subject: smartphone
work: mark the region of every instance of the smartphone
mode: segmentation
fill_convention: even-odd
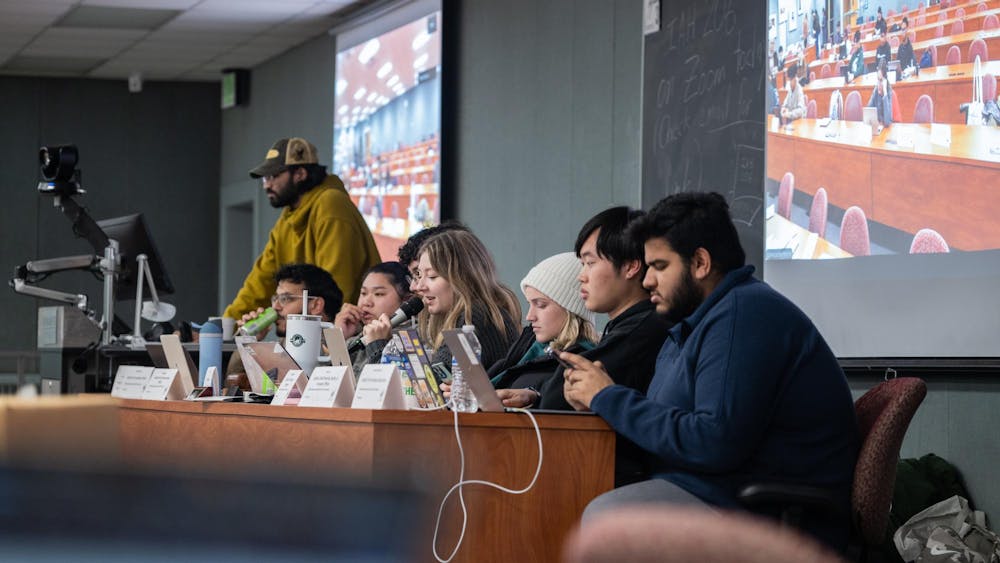
[[[451,384],[451,374],[449,369],[441,362],[436,362],[431,365],[432,372],[433,372],[439,383],[444,383]]]
[[[559,356],[560,350],[549,347],[549,352],[556,361],[562,366],[566,369],[575,369],[575,366],[564,360]]]

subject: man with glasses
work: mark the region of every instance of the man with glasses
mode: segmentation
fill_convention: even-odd
[[[262,163],[249,172],[252,178],[260,178],[271,206],[284,209],[271,231],[267,243],[233,302],[225,309],[224,316],[239,319],[247,313],[267,306],[269,296],[276,293],[276,273],[282,264],[305,263],[314,265],[329,273],[349,301],[356,302],[363,273],[381,261],[372,235],[360,213],[350,199],[341,179],[333,174],[327,174],[326,167],[319,165],[315,146],[303,138],[284,138],[275,142]]]
[[[275,293],[270,297],[270,302],[277,315],[274,325],[276,337],[285,338],[287,315],[304,314],[319,315],[323,321],[332,322],[343,303],[343,295],[338,285],[328,272],[312,264],[297,263],[283,265],[274,276],[276,287]],[[239,354],[232,354],[226,375],[244,372]],[[260,307],[245,314],[236,322],[240,327],[263,312],[264,308]],[[258,340],[262,340],[271,331],[270,327],[257,333]],[[302,300],[304,290],[308,292],[308,306],[304,306]]]

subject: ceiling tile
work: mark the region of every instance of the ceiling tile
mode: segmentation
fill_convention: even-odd
[[[79,57],[75,58],[65,57],[40,57],[20,55],[11,59],[4,65],[3,70],[15,71],[20,70],[36,70],[47,73],[57,73],[64,72],[74,74],[80,74],[96,66],[102,62],[104,58],[95,58]]]
[[[86,5],[105,6],[135,8],[140,7],[142,8],[153,9],[187,10],[199,3],[199,0],[98,0],[83,0],[81,4]]]
[[[55,25],[59,27],[78,28],[125,29],[140,29],[149,30],[156,29],[183,12],[176,10],[113,7],[88,5],[79,5],[65,14]]]
[[[144,31],[115,29],[111,30],[56,28],[49,28],[24,47],[23,54],[30,56],[68,56],[83,55],[89,57],[96,57],[105,58],[115,55],[132,44],[145,33]]]

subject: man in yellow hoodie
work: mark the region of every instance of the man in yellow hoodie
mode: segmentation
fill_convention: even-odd
[[[272,207],[284,209],[270,233],[267,243],[233,302],[226,309],[223,316],[238,319],[247,312],[271,305],[269,299],[277,287],[273,277],[282,264],[305,263],[313,264],[329,272],[343,292],[345,302],[355,303],[360,289],[361,277],[368,269],[381,261],[372,235],[360,213],[350,199],[341,179],[333,174],[327,174],[326,167],[319,165],[315,146],[303,138],[283,138],[275,142],[262,163],[249,172],[252,178],[260,178]]]

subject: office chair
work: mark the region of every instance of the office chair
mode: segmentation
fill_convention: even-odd
[[[928,94],[923,94],[918,99],[915,105],[913,121],[916,123],[933,123],[934,119],[934,111],[933,100]]]
[[[911,254],[945,253],[949,253],[949,248],[943,236],[934,230],[927,228],[919,230],[915,235],[912,241],[909,252]]]
[[[981,38],[977,38],[970,43],[967,62],[970,63],[974,63],[977,55],[983,63],[989,62],[988,47],[985,41]],[[984,98],[984,100],[989,98]]]
[[[810,210],[808,231],[818,234],[820,238],[825,238],[825,233],[827,224],[828,208],[828,199],[826,190],[823,187],[819,187],[813,199]]]
[[[782,178],[779,188],[777,206],[776,212],[787,219],[790,219],[792,199],[794,190],[794,174],[788,171]]]
[[[852,91],[847,96],[845,102],[844,119],[847,121],[852,121],[859,122],[863,120],[863,115],[861,94],[857,91]]]
[[[961,53],[959,47],[956,45],[952,45],[947,52],[946,56],[945,65],[956,65],[961,63]]]
[[[860,549],[860,560],[865,561],[871,548],[882,545],[885,540],[901,444],[914,414],[926,395],[926,384],[920,378],[895,378],[880,383],[855,401],[855,411],[862,440],[855,471],[851,497],[852,548]],[[833,494],[820,488],[774,484],[751,484],[740,492],[740,499],[750,508],[778,505],[782,507],[782,521],[795,527],[812,509],[826,513],[837,504]]]
[[[797,563],[802,562],[825,563],[844,563],[841,559],[813,540],[791,529],[780,527],[769,521],[739,513],[725,513],[702,509],[684,508],[661,504],[649,504],[626,507],[597,515],[572,532],[564,545],[563,558],[564,563],[617,563],[623,561],[634,563]]]
[[[870,243],[869,230],[865,213],[860,207],[852,206],[846,210],[842,220],[840,238],[840,247],[846,252],[854,256],[866,256],[870,255]]]

